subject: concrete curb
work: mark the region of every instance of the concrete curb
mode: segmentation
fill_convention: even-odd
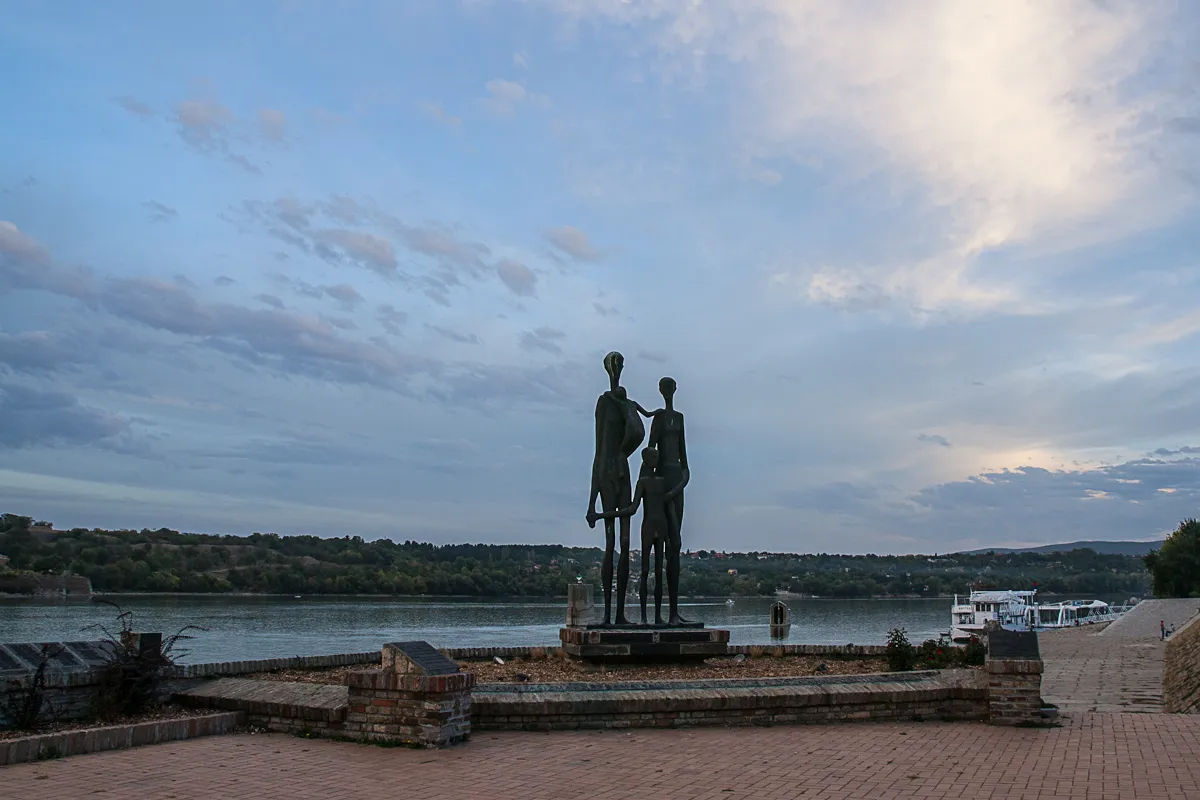
[[[0,766],[139,746],[227,733],[243,723],[245,716],[243,712],[228,712],[208,715],[163,720],[127,725],[100,727],[0,740]]]

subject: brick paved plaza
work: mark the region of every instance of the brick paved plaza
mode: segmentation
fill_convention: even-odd
[[[1169,628],[1181,626],[1200,610],[1200,600],[1186,599],[1145,601],[1114,623],[1098,631],[1094,627],[1086,626],[1075,629],[1043,632],[1039,637],[1045,668],[1042,693],[1044,698],[1066,711],[1133,712],[1160,712],[1162,708],[1162,682],[1165,645],[1160,639],[1160,621]]]
[[[227,735],[0,769],[0,795],[15,798],[54,797],[140,798],[146,800],[197,798],[321,798],[490,798],[604,798],[820,798],[997,800],[1001,798],[1072,798],[1076,800],[1193,800],[1200,795],[1200,717],[1157,714],[1080,714],[1059,729],[1007,729],[978,724],[912,723],[588,733],[485,733],[467,745],[438,751],[395,749],[276,735]]]

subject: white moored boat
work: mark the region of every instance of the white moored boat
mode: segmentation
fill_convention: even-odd
[[[1022,631],[1064,628],[1113,621],[1132,606],[1112,606],[1100,600],[1073,600],[1043,604],[1036,602],[1036,590],[1003,590],[999,591],[972,591],[967,602],[961,604],[959,596],[955,595],[951,616],[951,640],[959,644],[982,635],[986,622],[995,621],[1006,630]]]
[[[1036,590],[1022,591],[1005,590],[1001,591],[972,591],[967,603],[961,603],[958,594],[954,598],[950,631],[952,642],[963,643],[975,637],[982,637],[986,622],[997,621],[1001,627],[1010,630],[1029,630],[1029,611],[1033,606]]]

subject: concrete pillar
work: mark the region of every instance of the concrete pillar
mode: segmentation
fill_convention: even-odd
[[[566,626],[571,627],[578,627],[585,624],[593,607],[593,599],[592,586],[588,584],[577,583],[568,585],[568,604]]]

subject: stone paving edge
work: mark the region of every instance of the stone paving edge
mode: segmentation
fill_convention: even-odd
[[[26,762],[52,759],[75,755],[98,752],[228,733],[245,723],[245,712],[224,712],[213,714],[147,722],[34,735],[0,741],[0,767]]]

